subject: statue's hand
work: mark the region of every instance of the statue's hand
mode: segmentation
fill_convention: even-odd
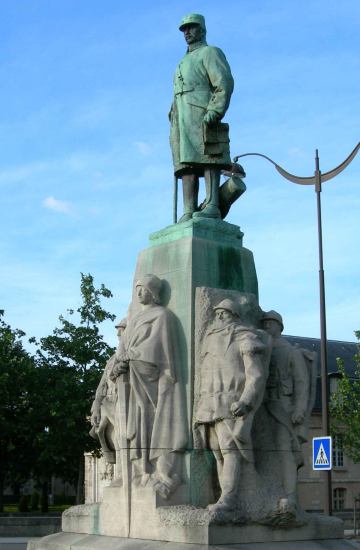
[[[123,361],[122,361],[115,364],[110,373],[109,376],[113,383],[114,382],[115,382],[118,377],[122,374],[126,373],[128,370],[128,363]]]
[[[305,412],[303,411],[297,411],[295,410],[291,418],[293,424],[301,424],[304,420],[305,416]]]
[[[231,407],[230,408],[232,415],[235,416],[239,417],[244,416],[249,413],[251,409],[251,405],[246,404],[240,400],[240,401],[232,403]]]
[[[101,415],[100,406],[97,406],[93,411],[91,417],[90,422],[91,420],[91,425],[97,427],[99,426],[101,418]]]
[[[204,123],[209,126],[216,124],[220,119],[221,118],[219,114],[215,111],[211,110],[208,110],[205,114],[204,119]]]

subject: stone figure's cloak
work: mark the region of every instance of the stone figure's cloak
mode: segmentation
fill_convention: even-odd
[[[228,134],[222,124],[215,124],[211,130],[212,135],[209,139],[209,152],[205,151],[203,118],[207,110],[217,111],[221,119],[228,108],[234,84],[230,68],[223,52],[218,48],[210,46],[203,42],[190,51],[187,52],[177,67],[174,78],[174,99],[171,111],[171,127],[170,140],[172,151],[175,174],[180,175],[182,170],[190,166],[196,169],[199,175],[203,175],[204,164],[217,165],[221,168],[225,168],[231,165]]]
[[[188,439],[187,434],[185,405],[179,381],[180,364],[177,351],[176,342],[177,328],[176,319],[170,311],[163,307],[158,305],[139,312],[129,319],[126,331],[123,336],[121,354],[129,360],[130,382],[130,390],[127,430],[127,437],[130,441],[131,459],[143,458],[145,471],[149,471],[148,461],[173,451],[186,448]]]

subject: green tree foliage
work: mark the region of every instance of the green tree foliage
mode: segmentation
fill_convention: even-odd
[[[344,362],[340,357],[338,360],[338,369],[341,376],[338,381],[337,389],[331,397],[330,405],[331,421],[331,429],[332,435],[342,434],[344,452],[356,463],[360,463],[360,344],[358,344],[358,350],[355,356],[355,371],[354,378],[350,378],[346,372]],[[358,340],[360,340],[360,331],[356,331],[355,333]]]
[[[20,484],[27,480],[30,476],[32,454],[31,450],[32,440],[31,428],[28,424],[29,405],[31,400],[31,388],[35,385],[36,369],[34,358],[23,348],[22,339],[26,334],[22,331],[17,329],[13,330],[3,319],[4,311],[0,311],[0,511],[3,511],[3,493],[5,480],[13,485]]]
[[[81,274],[81,294],[82,302],[79,308],[68,310],[68,318],[59,316],[60,326],[54,329],[52,335],[42,338],[37,357],[42,379],[39,388],[39,400],[45,387],[49,391],[38,405],[38,410],[34,411],[34,417],[44,418],[44,411],[48,411],[46,426],[40,426],[34,444],[34,451],[37,458],[33,473],[35,477],[41,484],[45,484],[51,475],[57,475],[68,481],[78,482],[78,502],[82,499],[81,493],[83,484],[83,453],[96,450],[96,442],[89,437],[90,425],[88,421],[92,400],[102,372],[107,360],[115,350],[105,343],[99,331],[99,325],[107,319],[114,320],[115,316],[104,309],[101,304],[102,299],[112,297],[111,292],[102,284],[99,289],[95,288],[92,275]]]

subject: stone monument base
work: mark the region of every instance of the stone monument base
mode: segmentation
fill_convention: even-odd
[[[342,521],[337,518],[310,514],[307,518],[306,525],[290,528],[276,528],[263,525],[237,525],[200,524],[178,525],[170,524],[166,526],[166,540],[148,540],[64,532],[48,536],[36,541],[29,541],[27,550],[71,550],[75,549],[88,550],[119,550],[143,548],[150,549],[171,547],[171,550],[193,550],[193,545],[196,544],[196,550],[201,550],[209,548],[230,548],[235,550],[240,545],[258,543],[289,543],[284,548],[294,548],[294,541],[306,541],[306,549],[315,548],[350,548],[343,539],[344,534]],[[315,540],[322,540],[321,545],[317,546]],[[329,541],[329,546],[324,546],[324,540]],[[270,546],[269,548],[277,548],[277,546]],[[267,546],[261,546],[264,550]]]

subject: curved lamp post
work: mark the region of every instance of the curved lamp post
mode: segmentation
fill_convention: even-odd
[[[235,163],[240,158],[247,156],[258,156],[264,158],[273,164],[278,172],[285,178],[295,183],[303,185],[314,185],[317,198],[317,214],[318,236],[319,270],[320,317],[321,343],[321,351],[320,355],[321,359],[322,399],[322,424],[324,435],[330,435],[329,424],[328,397],[328,382],[327,351],[326,321],[325,292],[323,260],[322,228],[321,209],[321,187],[322,183],[331,179],[343,171],[350,163],[356,155],[360,147],[360,141],[347,158],[337,167],[330,171],[322,174],[319,167],[319,160],[318,151],[316,148],[315,161],[315,171],[314,176],[308,177],[301,177],[289,173],[267,156],[259,153],[248,153],[239,155],[233,158]],[[331,494],[331,471],[326,471],[327,478],[325,504],[325,513],[330,515],[332,513]]]

